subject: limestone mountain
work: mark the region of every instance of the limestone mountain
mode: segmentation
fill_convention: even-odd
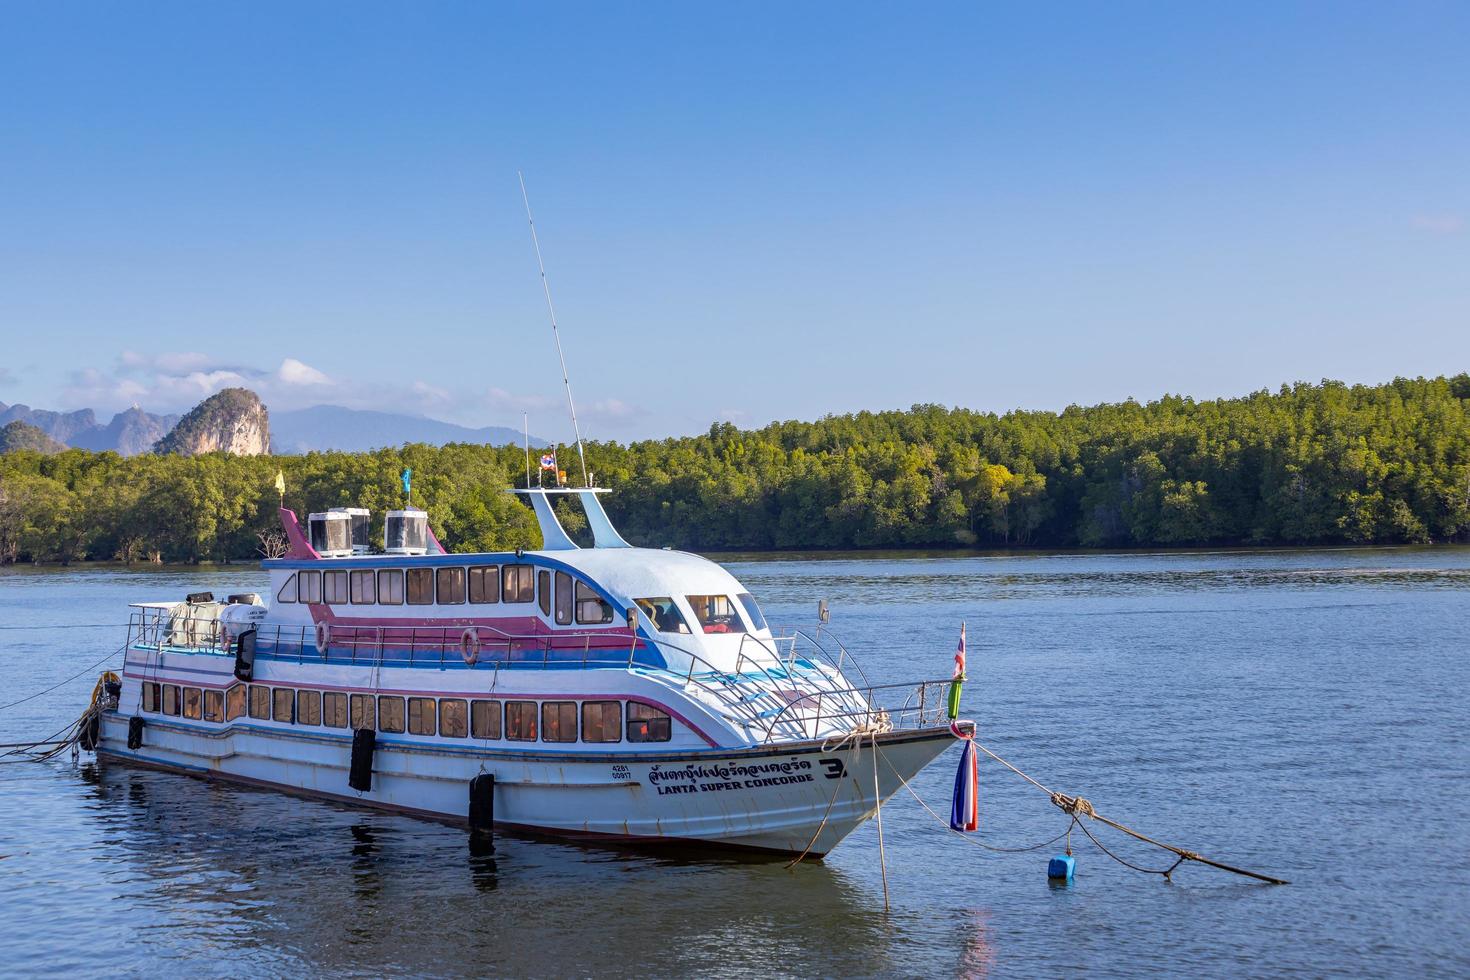
[[[209,397],[189,411],[169,433],[154,445],[153,451],[191,456],[214,452],[221,452],[237,455],[261,455],[269,453],[270,439],[268,412],[256,393],[242,388],[227,388]]]
[[[40,428],[22,421],[14,420],[0,428],[0,453],[5,453],[22,450],[31,450],[49,454],[64,451],[67,447],[49,436]]]

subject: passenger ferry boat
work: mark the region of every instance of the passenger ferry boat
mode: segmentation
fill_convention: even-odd
[[[828,629],[773,631],[750,592],[720,565],[692,554],[628,546],[609,521],[594,489],[527,489],[545,541],[541,551],[449,555],[437,542],[422,510],[388,512],[383,553],[369,553],[367,511],[341,509],[310,515],[306,534],[291,510],[280,510],[290,551],[262,565],[270,572],[269,604],[253,594],[134,604],[121,686],[101,712],[97,752],[108,758],[464,823],[506,829],[606,841],[690,843],[822,856],[874,813],[878,805],[964,733],[947,723],[943,680],[874,686]],[[566,533],[551,504],[559,493],[581,502],[593,544],[580,548]]]

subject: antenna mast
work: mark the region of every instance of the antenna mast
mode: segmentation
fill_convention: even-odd
[[[549,283],[545,271],[536,231],[522,172],[518,170],[518,178],[522,192],[541,279],[547,303],[554,337],[562,371],[571,419],[574,429],[585,486],[590,486],[587,470],[584,450],[558,329]]]

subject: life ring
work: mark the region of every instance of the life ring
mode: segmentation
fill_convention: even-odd
[[[480,657],[481,643],[476,629],[471,627],[464,630],[460,639],[460,646],[463,659],[467,665],[474,666]]]
[[[331,640],[331,628],[329,622],[318,622],[315,626],[315,642],[318,653],[322,656],[326,658]]]

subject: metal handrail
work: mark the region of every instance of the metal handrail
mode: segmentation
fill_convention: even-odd
[[[908,715],[915,715],[917,727],[923,727],[929,722],[928,711],[934,711],[933,723],[938,723],[944,715],[945,707],[942,697],[935,697],[931,704],[926,692],[932,689],[942,691],[947,680],[927,680],[914,683],[895,683],[846,689],[834,692],[819,692],[792,701],[772,720],[764,741],[768,743],[774,733],[774,728],[786,713],[802,708],[815,700],[817,710],[811,718],[802,718],[800,722],[803,734],[810,719],[812,738],[821,735],[821,721],[842,718],[860,719],[863,724],[870,725],[880,715],[884,716],[889,724]],[[827,693],[850,696],[857,706],[833,711],[822,711],[821,700]],[[896,707],[885,707],[875,702],[877,692],[907,692],[903,703]],[[918,704],[913,702],[917,694]]]
[[[817,639],[801,631],[767,640],[745,634],[758,648],[756,656],[746,652],[743,638],[734,673],[714,665],[701,655],[671,640],[646,638],[626,629],[561,631],[551,634],[516,634],[491,625],[478,624],[470,628],[494,634],[488,644],[505,644],[504,659],[483,660],[496,668],[550,668],[552,649],[575,650],[574,640],[582,639],[581,667],[645,667],[707,696],[700,699],[742,727],[759,731],[767,743],[779,733],[805,737],[810,720],[801,714],[801,706],[816,703],[815,736],[823,720],[870,719],[879,709],[872,704],[872,693],[903,688],[914,692],[915,684],[870,685],[849,686],[840,665]],[[348,626],[329,638],[326,650],[315,651],[324,660],[331,648],[348,649],[355,665],[364,646],[372,650],[372,661],[381,665],[387,651],[405,642],[410,666],[419,652],[436,654],[441,666],[451,645],[457,649],[463,629],[453,627],[427,628],[406,624],[402,626]],[[177,630],[205,640],[190,648],[228,654],[228,638],[220,620],[202,617],[174,617],[165,610],[146,609],[130,614],[129,642],[162,648]],[[251,627],[270,637],[274,655],[287,657],[294,643],[297,663],[305,663],[308,643],[315,648],[317,636],[304,625],[264,624]],[[637,661],[638,649],[676,652],[690,659],[684,674]],[[814,669],[795,668],[797,639],[806,638],[819,653]],[[540,647],[541,659],[512,660],[518,645],[528,652]],[[924,713],[928,680],[917,685],[920,721]],[[628,643],[628,653],[606,658],[592,656],[592,650],[619,650]],[[791,657],[783,663],[778,643],[791,642]],[[780,708],[764,718],[760,703]],[[743,669],[747,660],[759,672],[748,676]],[[901,715],[914,711],[907,703],[895,711]]]

